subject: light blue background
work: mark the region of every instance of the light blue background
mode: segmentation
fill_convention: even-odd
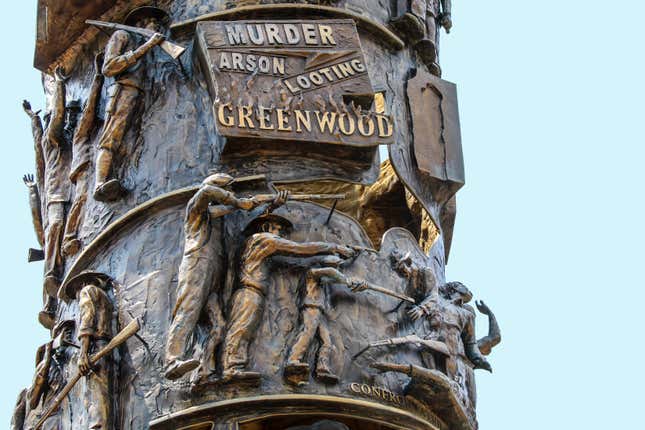
[[[459,193],[459,212],[447,277],[463,281],[494,309],[502,325],[504,342],[491,356],[495,374],[479,373],[478,383],[480,427],[484,430],[581,429],[642,429],[643,391],[643,279],[643,170],[644,84],[643,55],[645,2],[639,1],[562,0],[553,2],[512,0],[480,1],[454,0],[454,31],[441,39],[444,78],[458,83],[468,185]],[[49,334],[36,323],[41,303],[42,264],[26,264],[26,248],[36,245],[22,175],[34,169],[29,123],[19,104],[28,97],[37,109],[44,105],[39,75],[32,67],[36,1],[10,2],[0,28],[2,47],[0,120],[2,132],[0,182],[2,192],[0,266],[3,277],[0,323],[2,388],[0,392],[0,426],[8,425],[17,393],[32,381],[36,347],[46,341]]]

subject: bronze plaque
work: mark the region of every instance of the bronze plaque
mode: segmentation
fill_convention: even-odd
[[[218,133],[227,138],[260,137],[265,140],[312,142],[360,147],[371,147],[391,143],[394,129],[391,117],[372,109],[374,94],[354,20],[335,20],[293,21],[212,21],[199,23],[197,29],[197,43],[201,60],[209,75],[209,88],[214,101],[213,107]]]
[[[427,73],[420,71],[415,77],[408,82],[408,98],[413,122],[414,154],[419,170],[440,181],[454,183],[456,190],[464,184],[465,178],[456,88],[455,84],[443,80]]]

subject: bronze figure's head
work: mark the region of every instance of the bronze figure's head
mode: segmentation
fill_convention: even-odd
[[[124,24],[155,31],[156,32],[163,32],[168,26],[170,22],[170,17],[167,12],[159,8],[151,6],[145,6],[143,7],[135,8],[128,14],[124,21]]]
[[[259,216],[250,222],[245,229],[245,232],[247,236],[257,233],[268,233],[280,236],[287,234],[293,229],[293,225],[291,221],[281,216],[272,213]]]

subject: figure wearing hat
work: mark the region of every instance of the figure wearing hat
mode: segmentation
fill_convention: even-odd
[[[214,371],[214,356],[216,348],[220,343],[225,323],[222,315],[219,299],[223,253],[222,244],[222,217],[238,209],[249,211],[254,209],[261,204],[255,199],[238,198],[229,190],[235,179],[229,175],[220,173],[211,176],[204,180],[200,188],[187,205],[184,227],[184,254],[179,268],[178,281],[178,291],[166,345],[166,355],[165,376],[169,379],[174,380],[195,369],[201,363],[196,358],[184,359],[188,343],[203,311],[208,317],[211,329],[203,354],[199,379],[206,378]],[[281,192],[271,206],[276,208],[286,202],[286,194]]]
[[[247,371],[249,347],[262,317],[265,297],[269,292],[269,286],[271,278],[271,258],[280,255],[284,256],[305,257],[336,254],[348,258],[356,254],[352,248],[336,244],[317,242],[298,243],[281,237],[293,227],[291,222],[285,218],[275,214],[265,214],[254,219],[245,229],[245,233],[249,236],[244,245],[240,263],[240,286],[234,295],[230,319],[224,344],[222,377],[224,382],[245,381],[252,384],[258,384],[261,376],[258,372]]]
[[[55,83],[52,101],[51,113],[45,116],[46,124],[42,134],[40,145],[43,165],[43,174],[38,173],[40,169],[37,152],[37,177],[44,174],[41,197],[43,205],[44,235],[45,276],[44,281],[45,305],[39,316],[39,322],[49,329],[53,328],[56,305],[55,299],[60,283],[63,267],[63,258],[61,249],[65,220],[65,206],[69,199],[69,183],[68,178],[71,160],[71,150],[67,139],[74,130],[79,109],[79,102],[73,101],[66,106],[65,87],[66,77],[62,68],[58,67],[54,74]],[[38,132],[38,114],[32,111],[29,102],[23,101],[23,108],[32,120],[32,128],[36,139]]]
[[[316,335],[320,341],[320,346],[317,353],[315,377],[320,381],[327,384],[337,384],[339,380],[338,376],[333,372],[330,365],[331,357],[334,347],[327,321],[326,313],[330,306],[329,292],[328,285],[333,284],[340,284],[349,287],[352,292],[364,291],[367,287],[367,283],[363,280],[346,276],[337,269],[345,260],[335,256],[326,256],[323,261],[322,267],[312,268],[307,271],[305,276],[303,294],[300,306],[300,316],[301,324],[295,341],[291,348],[284,372],[287,381],[296,385],[305,385],[309,377],[309,364],[303,361]]]
[[[69,179],[75,185],[73,202],[68,214],[62,246],[62,251],[65,256],[75,255],[81,249],[81,243],[77,236],[80,225],[83,220],[89,185],[87,172],[92,159],[92,151],[90,138],[96,123],[97,109],[104,80],[100,70],[104,55],[100,53],[95,56],[94,66],[95,72],[89,95],[76,130],[73,134],[72,145],[72,164]]]
[[[111,285],[110,278],[101,273],[85,272],[73,278],[62,287],[61,298],[67,301],[78,300],[79,306],[79,325],[78,336],[80,343],[80,351],[78,361],[79,372],[85,377],[85,405],[87,412],[87,429],[111,429],[111,388],[112,380],[111,376],[112,360],[111,355],[106,356],[93,366],[90,366],[90,355],[95,354],[106,346],[112,338],[113,332],[113,306],[107,291]]]
[[[52,340],[38,348],[36,356],[36,370],[32,384],[26,392],[25,413],[27,423],[35,422],[40,418],[40,414],[49,406],[49,402],[61,391],[65,383],[63,367],[67,360],[67,349],[76,323],[72,320],[65,320],[56,325],[52,331]],[[59,416],[54,415],[45,422],[43,429],[59,430]],[[31,428],[28,424],[25,428]]]
[[[125,191],[118,178],[109,179],[112,173],[114,153],[118,150],[138,105],[140,95],[144,90],[145,68],[145,57],[148,52],[165,40],[163,33],[169,21],[168,13],[158,8],[147,6],[132,10],[125,20],[124,24],[156,31],[154,35],[144,43],[140,45],[140,37],[123,30],[118,30],[112,34],[106,48],[102,72],[104,76],[114,78],[114,84],[109,88],[105,122],[99,140],[99,148],[96,164],[96,177],[94,198],[99,201],[113,201],[120,197]]]
[[[398,0],[398,10],[401,15],[397,18],[393,20],[393,25],[408,33],[413,42],[415,42],[414,47],[421,59],[428,67],[433,74],[440,76],[442,71],[437,63],[438,52],[437,45],[439,30],[441,26],[448,32],[450,32],[452,25],[451,13],[452,9],[451,0]]]

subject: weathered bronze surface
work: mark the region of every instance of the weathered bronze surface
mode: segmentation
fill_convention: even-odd
[[[13,430],[40,429],[304,430],[477,429],[475,369],[492,370],[487,357],[501,341],[501,330],[491,309],[479,300],[474,305],[488,320],[488,336],[475,338],[476,310],[468,304],[474,296],[462,283],[446,281],[445,270],[456,218],[456,194],[465,181],[455,84],[439,79],[438,27],[452,28],[450,0],[375,2],[371,0],[269,1],[188,0],[97,2],[40,0],[35,64],[44,72],[45,103],[42,117],[27,101],[22,105],[31,122],[35,161],[34,174],[24,176],[38,249],[30,249],[30,261],[44,260],[44,306],[38,320],[50,330],[51,340],[38,349],[33,383],[19,394],[11,425]],[[381,162],[378,147],[388,148],[390,159]]]

